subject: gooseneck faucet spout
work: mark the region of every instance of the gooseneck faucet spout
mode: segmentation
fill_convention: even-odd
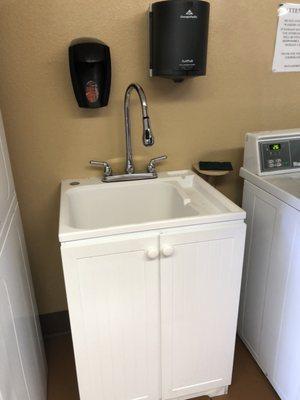
[[[153,136],[150,124],[150,119],[148,113],[148,107],[146,97],[144,92],[141,86],[136,83],[131,83],[128,87],[125,93],[124,104],[125,123],[126,145],[126,161],[125,170],[127,174],[133,174],[134,172],[133,156],[132,152],[131,135],[130,109],[130,99],[132,91],[136,89],[137,95],[138,94],[142,110],[143,128],[143,142],[144,146],[152,146],[154,143],[154,136]]]
[[[124,104],[125,123],[126,145],[126,155],[125,174],[113,174],[111,166],[108,162],[91,160],[90,165],[94,167],[100,167],[104,169],[104,174],[102,181],[107,183],[116,182],[121,182],[138,180],[151,179],[157,178],[156,164],[168,158],[165,155],[153,158],[148,162],[147,171],[135,173],[134,168],[132,149],[131,138],[130,107],[130,100],[132,91],[135,90],[139,96],[142,112],[143,134],[143,142],[144,146],[152,146],[154,143],[154,139],[151,128],[146,97],[142,87],[136,83],[131,83],[128,87],[125,93]]]

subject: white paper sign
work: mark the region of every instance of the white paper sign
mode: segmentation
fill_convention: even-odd
[[[273,72],[293,72],[300,71],[300,4],[286,3],[280,5],[278,12],[278,24],[273,66]]]

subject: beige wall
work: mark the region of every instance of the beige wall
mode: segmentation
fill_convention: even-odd
[[[144,86],[149,101],[153,127],[157,141],[153,148],[142,148],[139,121],[134,121],[134,154],[147,158],[166,153],[170,158],[160,169],[189,168],[193,160],[201,159],[232,160],[236,172],[221,181],[219,188],[237,202],[241,199],[241,185],[237,173],[242,160],[243,139],[245,131],[300,127],[300,76],[296,74],[272,74],[271,70],[278,0],[211,0],[211,16],[207,76],[178,84],[166,80],[147,78],[147,31],[146,12],[149,0],[53,0],[49,1],[27,0],[0,0],[0,103],[3,113],[15,179],[24,225],[40,313],[59,311],[66,308],[64,286],[57,237],[59,198],[59,183],[61,179],[97,175],[98,171],[90,170],[87,165],[90,158],[103,159],[122,157],[124,153],[124,133],[122,105],[124,91],[129,82],[136,81]],[[83,36],[97,37],[111,46],[113,75],[110,103],[107,108],[98,110],[80,110],[75,103],[69,78],[67,48],[71,40]]]

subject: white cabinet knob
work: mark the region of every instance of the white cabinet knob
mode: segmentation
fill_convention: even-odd
[[[172,256],[174,252],[174,250],[173,246],[169,245],[164,245],[162,248],[161,252],[163,256],[168,257]]]
[[[147,258],[151,259],[152,260],[157,258],[159,254],[159,253],[158,249],[154,247],[150,247],[146,252]]]

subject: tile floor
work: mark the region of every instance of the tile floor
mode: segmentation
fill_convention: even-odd
[[[79,400],[76,377],[71,337],[70,335],[63,335],[46,339],[46,350],[48,361],[49,374],[48,391],[48,400]],[[236,351],[233,378],[233,382],[227,396],[216,397],[219,400],[280,400],[260,370],[243,344],[238,339]]]

